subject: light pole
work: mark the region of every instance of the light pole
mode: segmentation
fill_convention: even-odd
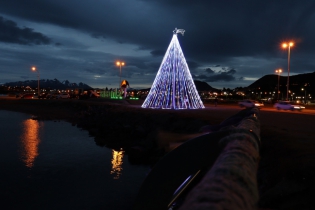
[[[119,87],[120,89],[121,81],[121,69],[123,65],[124,67],[125,63],[123,62],[118,61],[117,60],[116,65],[120,67],[120,78]]]
[[[287,85],[287,100],[290,98],[288,97],[289,91],[289,82],[290,66],[290,48],[295,44],[292,42],[288,42],[290,43],[283,43],[282,46],[284,48],[288,48],[288,70]]]
[[[34,65],[31,69],[33,70],[31,71],[37,71],[38,75],[38,99],[40,96],[40,87],[39,83],[40,77],[39,71]]]
[[[306,103],[306,88],[304,88],[300,89],[305,92],[304,103],[305,105]]]
[[[278,84],[277,93],[278,91],[277,95],[277,99],[279,100],[279,81],[280,75],[282,71],[282,69],[278,69],[274,71],[277,73],[278,73]]]

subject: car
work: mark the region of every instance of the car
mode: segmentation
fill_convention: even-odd
[[[55,93],[49,93],[46,95],[46,99],[56,99],[59,94]]]
[[[47,93],[40,93],[39,97],[37,98],[42,99],[46,99],[47,97]]]
[[[278,110],[289,110],[293,111],[296,110],[303,111],[301,110],[305,109],[305,107],[300,105],[294,104],[289,101],[281,101],[277,103],[275,103],[274,107]]]
[[[17,93],[15,94],[16,98],[21,98],[23,95],[23,93]]]
[[[72,93],[73,94],[68,94],[70,95],[70,99],[78,99],[79,97],[79,95]]]
[[[58,94],[56,98],[59,99],[66,99],[70,98],[70,95],[67,93],[60,93],[59,96]]]
[[[264,106],[264,104],[259,102],[259,101],[252,100],[246,99],[244,100],[243,100],[239,102],[238,101],[238,105],[241,107],[244,107],[249,108],[256,107],[260,108]]]
[[[34,94],[32,93],[26,93],[28,94],[24,94],[19,98],[24,99],[33,99],[34,98]]]

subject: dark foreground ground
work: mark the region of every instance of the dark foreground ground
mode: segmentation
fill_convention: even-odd
[[[179,142],[160,141],[164,138],[178,137],[172,134],[187,135],[198,132],[199,128],[209,124],[213,125],[218,124],[228,117],[235,114],[239,110],[225,108],[221,106],[198,110],[156,110],[139,108],[140,102],[93,100],[28,100],[0,98],[0,109],[22,112],[34,115],[34,119],[43,120],[65,120],[81,128],[88,130],[95,139],[96,144],[112,148],[124,148],[129,157],[129,161],[135,164],[154,164],[164,154],[172,149]],[[257,173],[260,196],[259,209],[315,209],[315,116],[288,112],[261,112],[261,147],[260,151],[261,159]]]

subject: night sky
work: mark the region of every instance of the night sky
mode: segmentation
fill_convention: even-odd
[[[196,0],[45,0],[0,0],[0,84],[8,82],[30,80],[37,80],[37,74],[31,71],[31,66],[36,66],[40,73],[40,79],[52,79],[56,78],[60,81],[68,80],[75,83],[83,82],[95,88],[117,87],[119,82],[119,68],[114,64],[118,60],[124,61],[127,65],[122,68],[122,79],[127,79],[132,88],[147,88],[151,86],[170,42],[175,28],[186,30],[184,36],[178,35],[179,40],[191,73],[195,80],[205,81],[214,88],[231,88],[248,86],[261,77],[268,74],[275,74],[276,69],[283,68],[282,76],[287,76],[288,50],[281,48],[281,42],[294,40],[295,44],[291,49],[290,75],[315,72],[315,0],[302,1],[294,0],[266,0],[262,1],[244,0],[226,0],[218,1]]]

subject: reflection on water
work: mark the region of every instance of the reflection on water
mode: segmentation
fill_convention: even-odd
[[[127,210],[132,206],[137,195],[138,191],[150,168],[149,166],[138,166],[130,164],[122,152],[96,145],[93,137],[90,137],[88,132],[63,121],[38,121],[30,120],[30,115],[0,110],[0,201],[0,209],[42,209],[46,210],[71,209],[79,210],[84,209],[112,209]],[[117,175],[119,171],[119,179],[114,179]]]
[[[39,135],[39,128],[40,126],[38,121],[30,119],[26,119],[28,120],[23,121],[23,132],[21,138],[22,148],[21,157],[23,161],[28,168],[32,168],[34,164],[35,159],[38,155],[38,146],[40,142]]]
[[[120,151],[112,150],[112,158],[111,162],[112,164],[112,168],[110,174],[112,174],[114,175],[114,179],[119,179],[119,178],[122,173],[123,168],[122,167],[123,161],[124,151]]]

